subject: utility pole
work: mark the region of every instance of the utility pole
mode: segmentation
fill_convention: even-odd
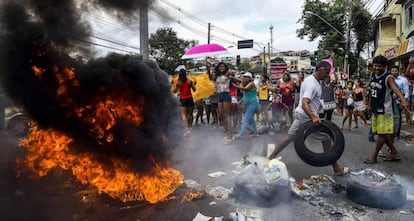
[[[263,74],[266,75],[266,70],[267,72],[266,67],[266,47],[263,47]]]
[[[210,44],[210,35],[211,25],[212,24],[208,23],[208,36],[207,43]]]
[[[273,27],[272,25],[269,27],[270,31],[270,43],[269,54],[269,58],[271,58],[273,54]]]
[[[344,65],[344,73],[345,71],[348,75],[349,77],[349,61],[350,43],[350,37],[351,17],[352,5],[351,7],[352,1],[348,0],[346,0],[345,5],[345,10],[346,16],[345,14],[346,24],[345,42],[345,46]]]
[[[147,59],[149,58],[148,41],[148,5],[146,4],[139,9],[139,15],[140,35],[140,52],[143,57],[143,58]]]

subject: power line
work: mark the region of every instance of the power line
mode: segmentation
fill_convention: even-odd
[[[174,4],[168,1],[164,0],[159,0],[164,3],[170,7],[173,8],[178,11],[182,13],[197,23],[203,26],[208,26],[208,23],[198,18],[190,13],[186,11]]]
[[[84,14],[87,16],[92,19],[97,23],[103,25],[110,26],[120,30],[129,32],[132,34],[139,36],[139,32],[138,31],[134,31],[130,30],[130,27],[128,27],[119,23],[115,23],[112,21],[106,19],[105,17],[96,15],[88,14]]]
[[[106,48],[120,51],[128,53],[138,54],[138,53],[130,51],[117,48],[101,44],[85,40],[81,39],[75,39],[80,42],[89,44],[102,47]]]
[[[173,18],[170,16],[155,9],[150,9],[154,12],[161,16],[177,23],[185,28],[190,31],[199,36],[207,38],[207,34],[199,30],[188,25],[177,19]]]
[[[92,37],[100,40],[109,42],[115,44],[126,47],[137,50],[140,50],[140,48],[133,46],[127,44],[122,42],[110,40],[99,36],[93,35],[95,36],[90,36]]]
[[[203,20],[198,18],[190,13],[182,9],[170,2],[165,0],[159,0],[171,7],[180,12],[194,21],[204,26],[208,25],[208,22],[204,21]],[[215,29],[220,32],[226,34],[237,37],[243,40],[249,39],[247,38],[242,36],[228,31],[212,24],[211,25],[211,29]]]

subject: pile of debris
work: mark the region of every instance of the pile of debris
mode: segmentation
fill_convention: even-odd
[[[234,188],[232,193],[235,199],[246,204],[263,207],[273,206],[279,202],[283,202],[290,198],[290,188],[288,184],[289,179],[286,167],[284,163],[276,159],[269,161],[264,158],[262,159],[257,159],[236,177]]]
[[[296,184],[295,180],[291,180],[291,184],[292,192],[301,198],[308,200],[314,197],[326,197],[331,195],[335,193],[340,193],[346,189],[341,185],[336,183],[334,179],[327,175],[314,175],[308,179],[304,179],[300,182]]]

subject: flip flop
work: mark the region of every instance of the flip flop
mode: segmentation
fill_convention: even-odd
[[[373,164],[377,163],[377,159],[371,160],[370,159],[366,159],[365,161],[364,159],[364,163],[367,164]]]
[[[401,159],[400,155],[396,155],[392,156],[391,155],[386,157],[382,160],[386,161],[391,162],[397,161],[400,161]]]
[[[378,157],[385,158],[388,156],[383,152],[381,151],[378,153]]]
[[[335,172],[334,175],[337,176],[343,176],[349,174],[351,170],[350,169],[349,167],[343,167],[341,171],[339,172]]]

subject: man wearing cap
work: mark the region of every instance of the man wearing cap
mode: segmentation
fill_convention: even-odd
[[[315,68],[315,72],[304,80],[301,86],[300,94],[299,103],[297,107],[294,112],[294,120],[292,124],[289,129],[288,134],[283,137],[279,142],[276,147],[276,148],[269,157],[269,159],[273,159],[285,148],[294,140],[296,133],[301,125],[306,122],[310,120],[314,123],[322,123],[318,113],[321,107],[321,96],[322,92],[321,81],[330,76],[329,75],[331,66],[328,62],[324,61],[320,61]],[[342,167],[336,162],[332,165],[335,175],[342,175],[348,172],[349,168]],[[322,140],[322,144],[325,150],[326,149],[330,148],[330,139]]]

